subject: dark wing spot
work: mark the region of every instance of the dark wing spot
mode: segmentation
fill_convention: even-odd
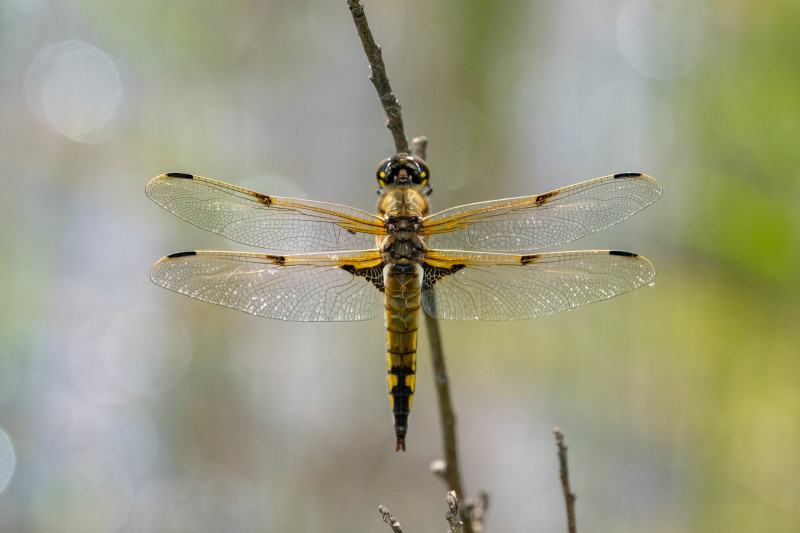
[[[557,191],[552,191],[544,194],[537,195],[534,201],[534,206],[540,206],[546,203],[553,197],[557,194]]]
[[[379,291],[384,292],[384,282],[383,273],[384,263],[371,267],[359,269],[354,266],[356,265],[346,264],[341,266],[340,268],[355,276],[363,277],[374,285]]]
[[[285,256],[270,256],[270,258],[274,264],[281,266],[285,266],[286,260]]]
[[[195,251],[186,251],[184,252],[180,252],[171,254],[167,256],[170,259],[197,255]]]
[[[622,173],[616,174],[614,175],[614,179],[634,178],[642,176],[641,175],[641,173],[629,172],[627,173]]]
[[[270,196],[259,193],[254,193],[255,198],[262,204],[268,207],[272,204],[272,200]]]
[[[524,266],[535,262],[540,256],[540,254],[534,254],[530,255],[524,255],[520,257],[520,263]]]
[[[166,176],[174,178],[187,179],[193,179],[194,176],[190,174],[183,173],[179,173],[175,172],[176,173],[167,173]]]
[[[613,255],[627,257],[636,257],[639,255],[638,254],[630,252],[625,251],[621,251],[613,250],[608,252],[610,253],[608,254]]]
[[[449,268],[445,268],[433,266],[423,262],[423,276],[422,291],[430,290],[438,280],[445,276],[454,274],[466,266],[462,264],[454,264]]]

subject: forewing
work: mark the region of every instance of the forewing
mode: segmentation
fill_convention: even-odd
[[[536,318],[553,314],[612,297],[651,283],[655,277],[655,268],[646,258],[629,252],[609,251],[561,252],[521,256],[517,255],[430,251],[424,269],[422,304],[425,311],[436,318],[458,320],[510,320]]]
[[[636,173],[627,173],[598,178],[540,195],[476,203],[445,210],[424,220],[421,233],[427,236],[428,247],[438,249],[478,251],[530,251],[562,244],[603,229],[629,217],[658,199],[662,190],[660,185],[653,177]]]
[[[372,249],[376,247],[376,235],[386,234],[382,220],[366,212],[340,205],[266,195],[210,179],[188,174],[172,173],[156,177],[147,184],[146,193],[153,201],[184,220],[201,228],[217,233],[237,242],[276,251],[305,252]]]
[[[163,258],[152,267],[150,275],[153,282],[168,289],[204,301],[228,307],[259,316],[290,321],[353,321],[374,318],[383,310],[382,287],[382,266],[378,251],[348,254],[316,254],[280,256],[250,253],[198,251],[178,253]]]

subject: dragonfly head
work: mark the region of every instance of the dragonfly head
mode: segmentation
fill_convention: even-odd
[[[400,153],[392,157],[385,159],[379,165],[377,171],[377,180],[382,188],[394,185],[400,185],[426,187],[429,179],[430,172],[428,167],[424,160],[418,157],[404,153]]]

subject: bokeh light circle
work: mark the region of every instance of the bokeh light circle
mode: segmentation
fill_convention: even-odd
[[[16,467],[16,456],[12,442],[8,434],[0,427],[0,493],[6,489],[12,478]]]
[[[689,0],[629,0],[620,12],[617,24],[617,33],[619,49],[629,64],[639,71],[647,75],[659,78],[670,79],[684,75],[696,66],[703,54],[708,33],[706,10],[702,2],[693,2]]]
[[[517,108],[517,126],[526,139],[531,141],[541,148],[563,152],[572,152],[580,149],[583,141],[582,133],[581,111],[591,94],[591,88],[596,85],[596,75],[588,65],[574,58],[566,56],[544,58],[534,69],[530,71],[520,84]]]
[[[150,305],[133,306],[122,312],[111,321],[102,341],[102,358],[106,371],[118,383],[128,390],[138,393],[149,393],[158,392],[171,386],[183,376],[192,355],[192,343],[188,330],[180,317],[158,306]]]
[[[147,411],[133,402],[124,402],[112,404],[92,401],[86,401],[74,408],[69,435],[73,461],[86,474],[102,481],[108,481],[114,478],[116,468],[122,468],[131,478],[138,478],[148,471],[157,453],[159,445],[159,436],[155,421]]]
[[[106,317],[97,317],[85,322],[75,333],[71,341],[69,349],[69,361],[73,379],[83,393],[90,398],[100,401],[113,402],[123,401],[133,396],[131,392],[121,386],[109,373],[103,363],[103,339],[108,329],[110,319]]]
[[[583,112],[583,134],[586,152],[598,168],[609,169],[613,168],[641,172],[651,171],[664,158],[674,139],[675,122],[674,113],[669,103],[652,91],[647,84],[640,80],[620,80],[598,85],[588,100]]]
[[[67,463],[59,463],[52,465],[48,472],[48,483],[42,487],[37,496],[36,506],[40,511],[36,524],[39,531],[56,531],[60,533],[107,533],[115,530],[123,524],[131,511],[135,495],[132,483],[126,472],[110,460],[106,460],[111,466],[106,469],[105,479],[88,475],[78,467]]]
[[[4,345],[0,345],[0,406],[13,400],[16,395],[19,383],[21,371],[19,356],[14,352]]]
[[[187,329],[182,319],[158,306],[142,305],[131,307],[113,315],[98,317],[88,321],[76,334],[70,348],[70,363],[74,380],[85,394],[92,399],[108,402],[124,401],[140,395],[162,391],[176,383],[184,374],[192,355],[192,343]]]
[[[97,131],[109,122],[119,106],[122,93],[122,86],[118,69],[113,61],[107,54],[95,47],[76,40],[69,40],[47,47],[41,51],[31,65],[26,80],[26,91],[29,107],[38,120],[48,127],[75,141],[95,141],[100,139]]]

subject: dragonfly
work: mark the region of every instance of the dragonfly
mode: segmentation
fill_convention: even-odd
[[[261,248],[272,253],[221,251],[190,251],[171,254],[156,262],[149,273],[154,284],[193,298],[271,319],[303,322],[367,320],[384,315],[389,396],[392,408],[397,451],[404,450],[415,385],[417,338],[420,308],[431,317],[447,320],[513,320],[543,317],[622,294],[652,283],[656,273],[651,261],[636,253],[614,250],[538,252],[544,248],[561,245],[620,222],[657,200],[663,191],[658,181],[643,173],[622,173],[594,179],[538,195],[480,202],[429,213],[430,169],[422,158],[402,152],[379,163],[376,175],[380,188],[376,214],[343,205],[268,195],[192,174],[170,173],[155,177],[145,186],[148,198],[189,223],[243,244]]]

